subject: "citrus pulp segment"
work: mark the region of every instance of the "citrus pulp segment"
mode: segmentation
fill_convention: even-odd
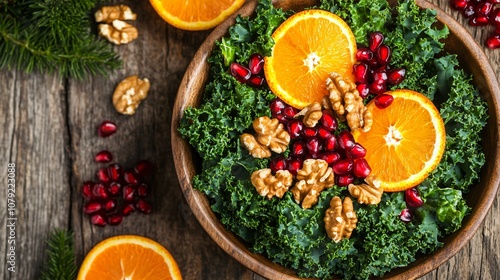
[[[183,1],[161,0],[150,0],[150,2],[158,14],[168,23],[180,29],[187,30],[204,30],[212,28],[216,26],[227,18],[244,4],[245,0],[221,0],[213,1],[197,0]]]
[[[177,280],[183,279],[177,264],[170,253],[160,244],[150,239],[144,237],[132,235],[122,235],[106,239],[96,245],[86,256],[80,268],[77,279],[80,280],[116,280],[127,279],[131,280],[146,279],[150,280],[171,279]]]
[[[422,182],[439,163],[445,148],[446,134],[443,121],[437,109],[431,101],[422,94],[410,90],[400,89],[388,93],[394,97],[393,103],[385,109],[379,109],[372,100],[366,107],[371,110],[373,117],[373,123],[371,129],[366,132],[359,130],[353,131],[353,136],[367,151],[365,158],[372,168],[372,172],[381,182],[381,187],[387,192],[401,191],[415,186]]]
[[[356,60],[356,42],[353,34],[346,22],[336,15],[327,11],[319,10],[305,10],[290,17],[277,28],[272,36],[275,42],[271,55],[265,58],[264,69],[267,82],[272,92],[291,106],[301,109],[314,102],[320,102],[324,95],[328,94],[326,87],[326,80],[331,72],[336,72],[353,81],[352,67]]]

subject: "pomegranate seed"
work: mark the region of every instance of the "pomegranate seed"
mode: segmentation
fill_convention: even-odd
[[[288,131],[290,135],[291,139],[299,138],[302,133],[304,126],[302,122],[297,120],[295,121],[291,121],[288,126]]]
[[[299,111],[295,108],[291,106],[287,106],[283,109],[283,113],[285,117],[289,119],[293,119],[294,117],[298,112]]]
[[[259,74],[262,70],[264,65],[264,59],[261,54],[256,53],[254,54],[252,54],[249,59],[249,68],[251,73],[255,75]]]
[[[292,149],[291,151],[293,156],[300,157],[304,156],[306,153],[306,144],[302,141],[295,141],[292,145]]]
[[[415,187],[413,188],[407,189],[405,192],[405,199],[406,203],[409,207],[416,208],[421,207],[424,203],[424,202],[420,196],[417,189]]]
[[[473,5],[467,5],[463,11],[464,16],[467,18],[469,18],[475,15],[476,11],[475,13],[475,6]]]
[[[98,132],[99,136],[103,137],[107,137],[113,134],[117,131],[117,128],[116,124],[112,122],[107,120],[108,121],[103,121],[98,128]]]
[[[487,44],[488,48],[493,49],[495,49],[500,48],[500,35],[498,34],[490,36],[487,40]]]
[[[371,169],[368,163],[365,158],[358,158],[354,159],[353,167],[353,171],[354,175],[358,178],[364,178],[368,176],[371,172]]]
[[[296,172],[302,168],[303,161],[297,158],[290,158],[287,163],[288,167],[288,171],[293,175],[295,176],[298,173]]]
[[[350,172],[353,168],[353,161],[349,159],[343,159],[338,161],[333,164],[332,168],[335,174],[341,175],[345,175]]]
[[[320,124],[324,127],[333,132],[334,131],[337,129],[338,125],[338,123],[335,117],[331,112],[327,110],[323,110],[322,112],[322,116],[320,120]]]
[[[368,81],[368,77],[369,69],[368,65],[364,63],[360,63],[358,64],[353,65],[354,75],[357,83],[365,83]]]
[[[404,68],[395,68],[387,71],[387,82],[391,85],[397,85],[401,83],[404,79],[405,75],[406,72]]]
[[[369,87],[370,92],[374,94],[381,94],[385,92],[386,92],[387,88],[386,83],[384,82],[375,81],[371,83]]]
[[[287,168],[287,164],[285,158],[282,156],[278,156],[280,157],[277,157],[272,160],[271,159],[270,166],[271,170],[275,173],[280,170],[286,170]]]
[[[383,42],[384,40],[384,35],[380,32],[372,32],[369,36],[369,49],[374,53],[375,53]]]
[[[377,60],[377,62],[381,65],[388,65],[390,61],[391,54],[391,50],[387,45],[383,44],[382,44],[377,51],[377,56],[376,54]]]
[[[253,75],[248,79],[247,84],[253,87],[257,87],[256,88],[260,87],[264,84],[265,80],[264,77],[256,75]]]
[[[327,128],[320,126],[317,130],[318,134],[318,137],[323,140],[328,139],[332,137],[332,133]]]
[[[335,152],[328,152],[321,154],[320,159],[324,160],[329,164],[327,165],[331,166],[335,163],[340,160],[341,157],[339,153]]]
[[[394,99],[392,95],[388,94],[378,94],[374,99],[375,105],[380,109],[384,109],[391,105]]]
[[[476,13],[483,16],[489,16],[493,9],[493,4],[489,2],[480,2],[476,7]]]
[[[489,20],[487,16],[476,16],[471,18],[470,17],[469,23],[470,25],[475,26],[485,26],[489,24]]]
[[[95,185],[93,189],[93,195],[95,198],[104,200],[108,199],[109,195],[104,185],[100,183],[99,183]]]
[[[367,65],[372,68],[374,69],[375,68],[381,67],[380,66],[377,60],[376,56],[374,56],[371,60],[367,62]]]
[[[86,204],[84,206],[83,212],[88,215],[95,213],[101,210],[103,207],[102,203],[93,201],[91,202],[89,202]]]
[[[379,83],[385,83],[388,79],[387,70],[386,72],[386,67],[381,67],[379,68],[373,72],[373,80]]]
[[[109,151],[105,150],[102,151],[96,154],[95,159],[96,162],[101,163],[106,163],[111,162],[113,158],[111,153]]]
[[[230,72],[232,76],[236,78],[239,82],[244,83],[246,83],[249,79],[251,77],[251,73],[249,69],[245,67],[238,63],[234,62],[230,64]]]
[[[122,210],[122,214],[123,216],[127,216],[131,214],[131,213],[135,211],[135,209],[136,209],[134,204],[132,203],[128,203],[124,205]]]
[[[122,175],[122,169],[120,165],[115,163],[114,164],[110,164],[108,167],[108,172],[109,178],[113,181],[118,181]]]
[[[399,216],[400,220],[406,223],[410,223],[413,218],[413,215],[410,210],[411,209],[406,208],[402,210]]]
[[[106,222],[103,216],[99,214],[93,214],[90,219],[92,224],[94,225],[101,226],[105,226],[106,224]]]
[[[352,135],[349,131],[345,130],[341,132],[340,132],[338,136],[337,142],[338,142],[340,148],[344,150],[349,150],[354,147],[355,143],[354,139]]]
[[[151,212],[151,208],[152,208],[150,204],[144,200],[143,199],[139,199],[136,203],[136,207],[139,211],[143,213],[148,214]]]
[[[93,197],[93,191],[94,183],[90,181],[87,181],[86,183],[85,181],[82,187],[82,197],[86,200],[90,200],[95,197]]]
[[[306,127],[303,130],[303,135],[308,138],[314,137],[318,134],[318,130],[316,128]]]
[[[366,149],[360,144],[359,143],[355,143],[353,147],[348,151],[348,155],[353,159],[365,157],[366,153]]]
[[[470,0],[450,0],[450,4],[454,9],[459,10],[465,9],[465,8]]]
[[[362,47],[358,49],[356,53],[356,57],[357,61],[361,61],[365,62],[369,61],[373,58],[374,54],[373,53],[369,48],[365,47]]]
[[[354,182],[354,176],[350,175],[352,174],[347,174],[345,175],[341,175],[335,176],[336,185],[342,187],[347,186],[352,183]]]
[[[109,182],[110,178],[109,179],[108,169],[106,168],[100,168],[97,173],[97,177],[100,181],[105,183],[108,182]]]
[[[111,182],[108,188],[108,192],[109,192],[111,196],[115,196],[115,197],[120,195],[122,187],[120,183],[116,182]]]
[[[106,212],[110,212],[115,210],[117,205],[117,203],[115,199],[110,199],[104,203],[104,209]]]
[[[500,4],[500,0],[488,0],[486,1],[494,4]]]
[[[137,188],[137,195],[140,197],[146,197],[149,193],[149,186],[147,184],[143,183],[141,183]]]
[[[279,114],[275,116],[276,120],[277,118],[279,122],[285,125],[286,125],[290,122],[289,121],[283,114]]]
[[[326,139],[324,145],[324,149],[327,151],[334,151],[337,145],[337,141],[335,136],[334,138],[333,134],[331,137]]]
[[[123,187],[123,199],[126,201],[133,201],[133,200],[135,196],[135,188],[131,185],[127,185]]]
[[[138,180],[135,172],[131,170],[126,170],[128,171],[125,171],[123,176],[125,181],[126,182],[130,184],[134,184],[134,185],[138,183]]]
[[[496,8],[492,13],[490,16],[490,20],[493,25],[497,27],[497,35],[500,25],[500,8]]]
[[[320,143],[318,139],[316,138],[311,138],[306,141],[306,146],[308,150],[311,155],[315,155],[319,152],[320,148]]]
[[[270,105],[271,114],[274,118],[275,117],[278,115],[282,114],[284,108],[287,106],[281,99],[277,98],[273,100]]]
[[[141,177],[145,177],[151,174],[151,173],[153,169],[153,165],[150,161],[146,160],[141,160],[139,163],[138,162],[134,168],[135,173],[139,175]]]
[[[359,93],[360,97],[364,99],[365,98],[369,95],[370,91],[368,84],[364,83],[361,83],[357,85],[357,89]]]
[[[108,219],[107,223],[110,225],[118,225],[122,222],[123,218],[123,216],[118,214],[114,214],[107,217]]]

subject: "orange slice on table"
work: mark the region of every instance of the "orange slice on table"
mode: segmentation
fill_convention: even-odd
[[[150,2],[158,14],[167,22],[173,26],[185,30],[204,30],[212,28],[218,25],[232,14],[244,4],[245,0],[218,0],[214,1],[198,0],[181,1],[169,0],[150,0]]]
[[[394,97],[393,103],[385,109],[378,109],[373,101],[367,104],[367,108],[373,113],[373,123],[371,129],[365,133],[360,129],[353,131],[353,136],[367,151],[365,158],[372,169],[372,173],[381,181],[381,187],[387,192],[401,191],[415,186],[422,182],[439,163],[445,148],[446,136],[444,124],[439,112],[431,101],[422,94],[411,90],[399,89],[392,92],[386,92]]]
[[[275,42],[271,55],[265,58],[264,68],[266,80],[273,93],[291,106],[301,109],[314,102],[320,102],[324,95],[328,94],[326,87],[326,80],[331,72],[336,72],[354,81],[352,69],[356,59],[355,55],[357,50],[355,38],[348,24],[335,14],[322,10],[305,10],[290,17],[276,29],[272,36]]]
[[[160,244],[150,239],[144,237],[133,235],[122,235],[106,239],[96,245],[86,256],[81,266],[77,279],[80,280],[119,280],[123,279],[136,280],[141,280],[146,279],[150,280],[183,279],[177,264],[170,253]]]

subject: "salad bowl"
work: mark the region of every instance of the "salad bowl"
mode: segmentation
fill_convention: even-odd
[[[461,229],[443,239],[444,246],[430,254],[418,256],[416,260],[407,266],[394,269],[382,277],[386,279],[412,279],[422,276],[435,269],[456,254],[473,236],[485,217],[495,198],[500,180],[500,147],[499,136],[500,90],[497,78],[481,48],[462,26],[439,8],[424,0],[415,0],[419,8],[428,8],[436,10],[438,23],[448,26],[450,33],[445,42],[445,51],[456,54],[462,68],[473,77],[473,82],[488,105],[488,119],[482,135],[482,147],[485,152],[486,162],[481,171],[479,180],[471,191],[465,195],[467,205],[471,207],[471,213],[465,217]],[[248,1],[237,13],[213,30],[197,52],[187,70],[179,88],[173,111],[172,124],[172,146],[176,171],[184,196],[192,211],[204,229],[221,248],[238,261],[261,276],[271,279],[302,279],[293,271],[273,262],[264,256],[251,252],[246,243],[226,228],[220,221],[218,216],[211,210],[210,202],[203,193],[193,188],[193,178],[200,170],[199,159],[187,141],[183,139],[178,131],[179,125],[185,109],[199,106],[208,76],[209,66],[207,60],[214,48],[215,42],[227,34],[228,28],[235,23],[236,14],[251,16],[257,5],[257,1]],[[278,7],[299,11],[317,3],[312,0],[283,0],[273,3]]]

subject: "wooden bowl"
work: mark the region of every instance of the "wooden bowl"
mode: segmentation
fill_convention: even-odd
[[[415,0],[421,8],[429,8],[437,10],[437,17],[440,22],[446,24],[451,32],[445,44],[445,48],[448,52],[457,54],[462,67],[469,73],[473,75],[473,81],[488,104],[489,119],[484,131],[483,147],[486,152],[486,163],[481,173],[480,183],[466,197],[468,205],[472,207],[472,213],[465,218],[461,229],[445,238],[443,247],[433,253],[419,258],[407,267],[395,269],[383,277],[387,279],[411,279],[419,277],[438,267],[458,252],[469,240],[474,234],[482,222],[495,198],[500,180],[499,133],[500,91],[498,82],[492,69],[484,53],[467,31],[451,17],[429,2],[422,0]],[[177,130],[184,110],[188,107],[195,107],[199,105],[209,69],[207,59],[213,50],[214,42],[225,35],[228,29],[234,22],[234,15],[214,29],[198,50],[189,66],[181,83],[175,103],[172,121],[172,147],[177,175],[184,195],[195,216],[206,231],[221,248],[245,266],[264,277],[271,279],[299,279],[294,272],[279,265],[262,256],[250,252],[242,240],[226,229],[211,209],[208,199],[200,192],[192,188],[192,179],[196,172],[194,160],[194,151],[188,143],[182,139]],[[299,10],[303,8],[314,4],[315,0],[278,0],[274,5],[287,9]],[[237,12],[245,16],[251,15],[257,5],[256,1],[250,1]]]

